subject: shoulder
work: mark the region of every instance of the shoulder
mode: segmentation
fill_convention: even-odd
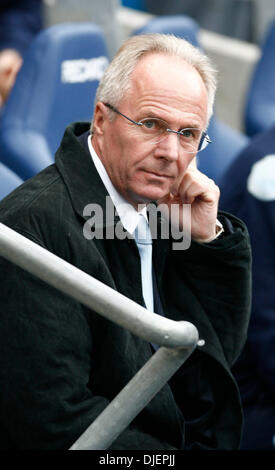
[[[2,222],[15,220],[19,221],[24,213],[24,217],[28,211],[34,211],[38,206],[41,213],[48,209],[53,210],[53,205],[50,204],[55,197],[57,192],[62,192],[64,184],[61,179],[60,175],[56,169],[55,165],[51,165],[34,177],[26,181],[0,202],[0,219]],[[57,199],[54,203],[58,203]]]
[[[53,239],[57,238],[66,220],[70,218],[69,214],[73,212],[67,190],[62,178],[54,165],[51,165],[36,176],[28,180],[15,190],[0,203],[0,222],[5,224],[11,228],[28,237],[45,247],[49,246],[49,236]]]

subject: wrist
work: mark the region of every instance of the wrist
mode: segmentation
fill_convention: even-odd
[[[194,239],[196,242],[201,243],[209,243],[220,237],[220,236],[224,231],[223,225],[221,223],[217,218],[216,220],[215,228],[215,232],[213,235],[206,238],[198,239]]]

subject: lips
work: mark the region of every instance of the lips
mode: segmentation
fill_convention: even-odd
[[[156,177],[161,178],[174,178],[174,175],[171,174],[158,172],[150,170],[142,170],[145,172]]]

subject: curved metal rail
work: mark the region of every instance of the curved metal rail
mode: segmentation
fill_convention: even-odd
[[[72,297],[108,319],[129,330],[133,333],[147,341],[162,346],[143,367],[74,444],[70,449],[106,449],[163,386],[189,356],[197,345],[202,346],[205,342],[198,339],[198,332],[195,326],[187,321],[176,322],[153,313],[62,259],[23,236],[0,222],[0,255],[68,295]]]

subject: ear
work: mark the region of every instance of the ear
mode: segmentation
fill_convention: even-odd
[[[94,113],[93,122],[93,134],[96,135],[103,135],[104,133],[104,125],[106,121],[108,118],[106,106],[101,102],[97,102]]]

